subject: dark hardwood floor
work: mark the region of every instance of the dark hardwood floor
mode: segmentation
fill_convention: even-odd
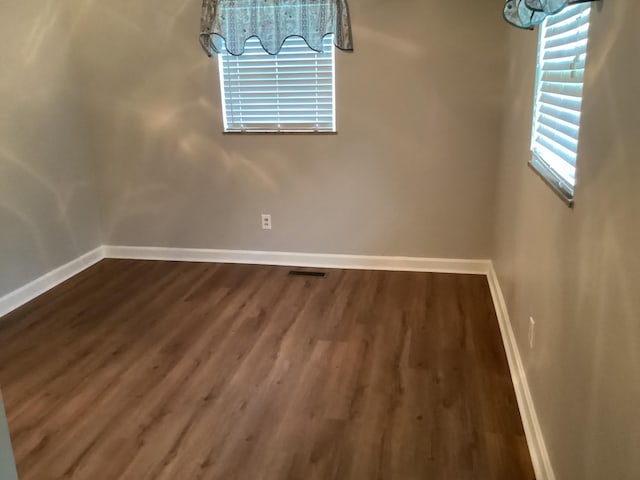
[[[368,271],[328,270],[326,278],[288,276],[286,267],[105,260],[0,320],[0,377],[20,479],[235,479],[456,480],[481,479],[530,480],[534,477],[487,282],[484,276]]]

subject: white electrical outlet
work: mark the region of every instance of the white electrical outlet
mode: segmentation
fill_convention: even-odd
[[[263,214],[261,215],[261,219],[262,229],[265,230],[271,230],[272,228],[271,215],[269,214]]]
[[[528,338],[530,349],[533,349],[534,343],[535,325],[535,321],[533,317],[530,317],[529,327],[528,332]]]

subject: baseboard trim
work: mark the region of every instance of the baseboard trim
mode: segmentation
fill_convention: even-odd
[[[330,268],[382,270],[470,274],[487,274],[491,264],[490,260],[480,260],[448,259],[390,256],[373,256],[262,251],[168,248],[156,247],[112,246],[101,246],[15,290],[0,298],[0,318],[105,258],[176,261],[209,262]]]
[[[522,421],[535,473],[537,480],[555,480],[555,476],[548,453],[537,415],[529,387],[525,371],[512,327],[508,311],[495,269],[491,263],[487,275],[495,309],[514,387]]]
[[[103,259],[104,255],[102,246],[95,249],[51,271],[31,282],[19,288],[0,298],[0,317],[5,315],[44,293]]]
[[[206,262],[231,263],[330,268],[430,272],[439,273],[487,274],[491,264],[490,260],[473,260],[386,256],[372,256],[333,254],[298,253],[290,252],[203,249],[164,248],[156,247],[105,246],[104,251],[107,258],[151,260]]]

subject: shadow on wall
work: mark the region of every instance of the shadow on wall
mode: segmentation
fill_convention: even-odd
[[[76,190],[84,190],[89,187],[88,183],[73,185],[66,188],[64,192],[57,190],[57,186],[42,172],[36,171],[28,161],[19,159],[12,153],[0,147],[0,174],[2,186],[0,190],[0,209],[7,215],[11,217],[24,227],[25,237],[32,240],[41,259],[46,263],[47,255],[46,234],[43,230],[43,224],[37,220],[40,212],[29,212],[29,208],[24,208],[35,198],[41,198],[41,203],[37,208],[42,207],[48,210],[47,216],[57,220],[63,230],[66,237],[71,243],[74,252],[80,253],[68,211],[72,209]],[[26,241],[21,234],[21,241]]]
[[[3,101],[0,116],[0,214],[4,231],[0,241],[3,272],[8,273],[0,278],[0,292],[17,287],[29,280],[93,248],[99,240],[98,217],[95,208],[95,170],[84,144],[82,113],[74,99],[77,86],[70,72],[68,53],[70,44],[74,39],[74,24],[64,3],[51,0],[25,3],[13,7],[10,18],[0,20],[3,63],[6,67],[0,80],[0,97]]]

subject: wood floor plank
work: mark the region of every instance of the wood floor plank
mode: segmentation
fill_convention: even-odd
[[[0,320],[0,378],[20,479],[191,479],[250,480],[311,479],[326,480],[417,479],[532,480],[534,476],[486,278],[482,276],[378,271],[326,270],[326,277],[289,276],[286,267],[117,260],[104,260]]]

